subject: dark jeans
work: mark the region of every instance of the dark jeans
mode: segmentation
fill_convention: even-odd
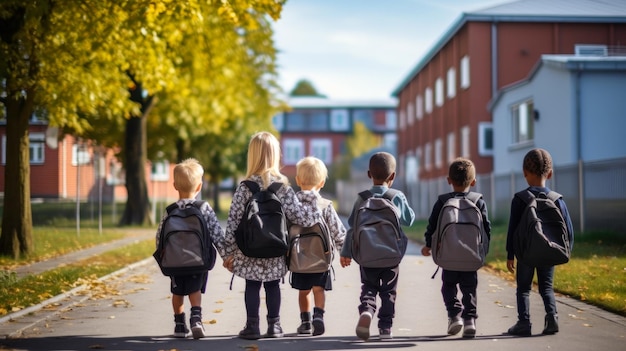
[[[553,286],[554,270],[554,266],[546,267],[534,267],[526,265],[517,260],[517,274],[516,278],[517,284],[517,291],[516,289],[518,317],[519,321],[530,321],[530,305],[529,296],[532,286],[532,282],[535,270],[537,271],[538,289],[543,301],[546,314],[556,314],[557,312]]]
[[[464,319],[477,318],[477,297],[476,293],[478,280],[476,271],[453,271],[444,269],[442,273],[442,286],[441,291],[449,318],[460,316]],[[457,298],[458,290],[460,290],[462,295],[461,301]]]
[[[378,328],[391,328],[395,314],[395,308],[396,292],[399,274],[399,266],[388,268],[360,268],[361,281],[362,285],[360,299],[361,303],[358,308],[360,313],[367,311],[374,315],[377,309],[376,298],[380,295],[381,305],[378,314]]]
[[[265,282],[249,280],[246,280],[245,295],[245,301],[247,316],[249,318],[259,318],[260,299],[260,293],[261,285],[263,285],[265,289],[267,311],[267,318],[276,318],[280,316],[281,293],[279,285],[280,280],[277,280]]]

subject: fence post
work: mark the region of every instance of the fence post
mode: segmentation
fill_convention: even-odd
[[[585,226],[585,209],[584,202],[585,198],[584,196],[585,192],[584,183],[584,167],[582,159],[578,159],[578,175],[579,209],[580,214],[579,216],[580,228],[580,232],[584,234]]]

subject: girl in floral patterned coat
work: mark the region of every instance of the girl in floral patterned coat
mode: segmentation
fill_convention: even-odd
[[[285,257],[263,258],[246,257],[238,248],[235,238],[235,232],[243,216],[246,203],[253,193],[243,184],[239,184],[233,196],[226,227],[225,236],[226,259],[223,264],[236,275],[246,280],[245,293],[245,300],[247,319],[244,329],[240,331],[239,337],[246,339],[261,339],[259,324],[260,292],[262,284],[265,290],[267,313],[268,330],[264,337],[280,337],[284,336],[280,322],[280,315],[281,293],[279,283],[286,273],[287,269]],[[280,171],[280,143],[270,132],[260,132],[253,135],[249,143],[247,161],[247,179],[257,182],[261,188],[267,188],[272,182],[281,182],[285,184],[277,193],[288,221],[304,226],[310,226],[320,219],[321,215],[317,207],[317,200],[314,193],[309,194],[311,198],[301,203],[298,199],[294,191],[288,184],[288,180]]]

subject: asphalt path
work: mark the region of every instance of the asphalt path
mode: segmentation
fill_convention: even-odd
[[[200,340],[171,338],[174,326],[168,278],[161,275],[155,262],[150,258],[100,280],[89,283],[25,311],[18,312],[0,319],[0,350],[161,350],[265,350],[269,351],[316,350],[508,350],[604,350],[626,350],[626,318],[599,309],[570,298],[557,296],[557,306],[559,311],[560,333],[548,336],[542,335],[544,312],[540,296],[533,292],[531,299],[532,337],[515,337],[503,334],[516,320],[514,283],[483,270],[479,270],[477,335],[475,339],[462,339],[460,335],[450,336],[446,335],[447,317],[440,292],[440,272],[435,279],[430,279],[436,268],[431,258],[421,256],[419,244],[412,243],[401,265],[392,340],[379,341],[375,317],[372,324],[370,340],[363,342],[355,336],[360,288],[358,268],[355,264],[341,269],[337,259],[334,264],[333,290],[327,293],[325,335],[311,337],[298,336],[296,332],[299,322],[297,291],[291,288],[286,275],[282,290],[281,323],[286,334],[284,338],[250,341],[237,338],[237,334],[245,324],[244,279],[235,277],[231,284],[232,275],[222,267],[219,258],[215,269],[210,272],[207,292],[203,297],[203,320],[208,336]],[[264,318],[266,310],[262,299],[261,310],[261,328],[263,333],[267,325]],[[186,300],[187,315],[190,306]]]

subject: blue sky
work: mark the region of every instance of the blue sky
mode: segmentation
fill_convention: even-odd
[[[476,10],[504,3],[511,0],[288,0],[284,6],[281,17],[273,26],[275,33],[275,44],[279,52],[277,60],[280,84],[287,94],[300,79],[309,79],[320,93],[336,99],[386,99],[424,55],[428,51],[463,12]]]

